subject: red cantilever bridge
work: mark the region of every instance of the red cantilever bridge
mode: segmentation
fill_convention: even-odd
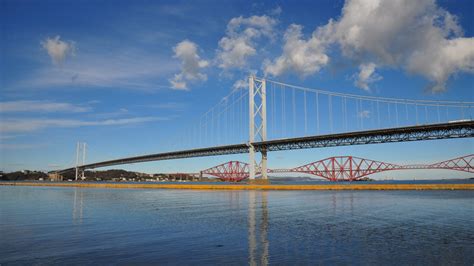
[[[356,181],[369,175],[386,171],[398,170],[421,169],[440,169],[453,170],[474,173],[474,154],[464,156],[431,164],[401,165],[350,156],[340,156],[330,157],[325,159],[289,169],[268,169],[268,173],[302,173],[309,174],[321,177],[331,181]],[[224,181],[239,182],[249,177],[249,164],[237,161],[229,161],[229,162],[201,171],[202,175],[208,175],[216,177]]]

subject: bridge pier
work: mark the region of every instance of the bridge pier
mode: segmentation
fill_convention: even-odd
[[[78,181],[80,177],[81,180],[85,180],[86,179],[85,174],[85,168],[76,167],[75,172],[75,181]]]

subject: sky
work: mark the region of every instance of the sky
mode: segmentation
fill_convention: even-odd
[[[74,165],[77,141],[87,143],[87,162],[167,151],[181,147],[182,138],[178,138],[206,112],[232,92],[236,95],[242,92],[250,74],[301,86],[366,96],[429,100],[474,101],[474,2],[467,0],[454,1],[412,0],[382,1],[378,0],[314,1],[128,1],[102,1],[0,0],[1,40],[0,45],[0,167],[4,172],[27,169],[48,171]],[[278,152],[269,154],[269,167],[281,168],[300,165],[337,155],[350,155],[395,163],[423,163],[440,161],[473,153],[474,143],[471,139],[373,145]],[[151,173],[197,171],[231,160],[247,161],[247,155],[235,155],[146,163],[122,166],[126,169]],[[388,174],[380,177],[469,177],[467,174],[442,171],[409,172]],[[244,130],[241,135],[228,139],[229,143],[249,140]],[[189,142],[187,147],[197,147],[203,144]],[[297,104],[302,105],[300,96]]]

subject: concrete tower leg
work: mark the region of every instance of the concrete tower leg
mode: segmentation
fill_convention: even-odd
[[[267,168],[267,152],[265,146],[260,150],[261,158],[260,163],[257,163],[256,152],[253,143],[267,140],[267,130],[266,107],[266,83],[265,79],[259,79],[252,75],[249,78],[249,181],[254,184],[256,175],[260,173],[263,180],[257,183],[268,183]]]

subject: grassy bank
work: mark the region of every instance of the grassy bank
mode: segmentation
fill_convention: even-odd
[[[141,183],[137,184],[111,183],[90,183],[68,182],[0,182],[0,185],[7,186],[40,186],[63,187],[105,188],[132,188],[155,189],[189,189],[212,190],[474,190],[474,184],[339,184],[317,185],[273,185],[269,184],[265,185],[251,184],[155,184],[145,184]]]

